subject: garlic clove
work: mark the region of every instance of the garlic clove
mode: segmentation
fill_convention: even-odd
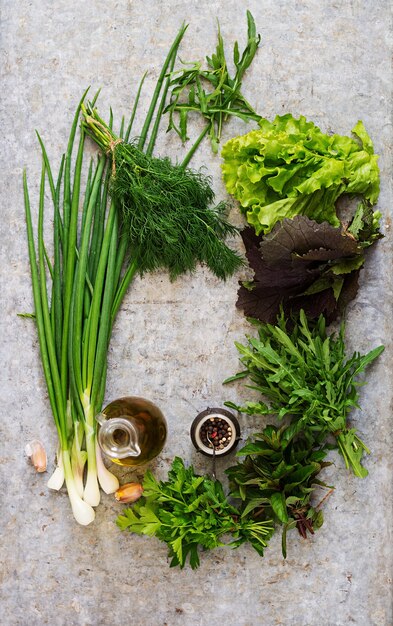
[[[47,456],[43,444],[38,440],[34,440],[26,445],[25,450],[26,455],[30,458],[33,465],[37,472],[45,472],[47,467]]]
[[[134,502],[140,498],[143,492],[143,486],[139,483],[126,483],[128,484],[121,485],[119,489],[115,493],[115,497],[119,502],[126,503],[130,503]]]

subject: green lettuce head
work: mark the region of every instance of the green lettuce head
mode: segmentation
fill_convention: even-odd
[[[290,114],[275,117],[273,123],[263,118],[259,121],[260,129],[232,139],[225,144],[222,151],[223,163],[223,176],[227,191],[239,201],[248,221],[254,228],[257,234],[268,233],[278,221],[298,215],[305,215],[318,222],[326,221],[337,227],[340,223],[336,213],[336,201],[343,194],[356,195],[371,206],[376,203],[379,193],[379,169],[377,164],[378,156],[374,154],[373,144],[360,120],[352,130],[354,138],[337,135],[326,135],[316,126],[302,117],[296,119]]]

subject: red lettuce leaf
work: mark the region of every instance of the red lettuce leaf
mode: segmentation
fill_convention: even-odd
[[[309,318],[316,318],[322,313],[331,322],[356,294],[359,269],[337,277],[331,270],[333,264],[362,255],[362,249],[352,235],[327,223],[319,224],[305,216],[297,216],[292,220],[286,219],[276,225],[266,237],[257,236],[252,228],[246,228],[242,233],[243,240],[249,265],[254,271],[254,279],[251,284],[243,285],[239,288],[237,305],[247,316],[271,323],[275,322],[281,306],[287,316],[303,308]]]

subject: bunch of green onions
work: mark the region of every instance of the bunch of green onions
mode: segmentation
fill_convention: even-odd
[[[48,484],[52,488],[59,490],[65,480],[75,519],[82,525],[90,524],[95,516],[94,508],[100,501],[99,483],[106,493],[116,492],[119,480],[104,467],[96,439],[95,417],[101,409],[105,391],[108,347],[115,318],[127,289],[137,272],[165,266],[162,260],[162,245],[167,246],[167,257],[172,258],[171,246],[173,241],[162,232],[161,257],[145,268],[125,233],[125,221],[112,190],[114,177],[110,162],[111,154],[102,154],[96,163],[90,162],[85,189],[81,189],[86,133],[86,119],[81,127],[78,147],[74,158],[74,145],[80,112],[85,112],[85,92],[76,110],[66,151],[62,159],[58,173],[54,177],[43,141],[38,137],[42,154],[42,167],[39,200],[38,225],[38,244],[35,244],[26,172],[23,179],[26,220],[36,323],[44,372],[52,411],[59,438],[58,465]],[[139,151],[151,156],[155,143],[178,47],[187,28],[183,25],[173,43],[161,71],[138,143]],[[210,222],[201,220],[200,233],[200,248],[207,234],[224,256],[206,262],[217,275],[224,278],[235,270],[241,261],[222,241],[225,235],[234,231],[216,211],[216,231]],[[53,214],[53,260],[49,255],[44,241],[45,187],[49,185]],[[144,78],[140,83],[128,127],[123,117],[118,139],[127,142],[131,133]],[[186,269],[192,269],[201,258],[196,256],[185,268],[173,268],[170,262],[166,264],[173,278]],[[112,114],[107,129],[113,129]],[[95,98],[90,105],[94,111]]]
[[[118,489],[118,479],[106,469],[101,459],[96,441],[94,418],[101,408],[105,389],[108,344],[114,320],[123,295],[135,272],[135,266],[126,262],[126,246],[122,243],[118,215],[113,202],[107,203],[109,177],[105,171],[105,157],[101,157],[95,166],[91,161],[83,199],[81,195],[81,186],[85,133],[81,132],[74,168],[72,166],[72,154],[80,110],[80,104],[75,115],[66,152],[62,159],[58,176],[54,179],[44,145],[39,137],[43,158],[39,202],[38,229],[38,245],[35,249],[27,181],[24,173],[24,188],[27,229],[36,322],[43,366],[51,406],[59,438],[58,465],[48,484],[51,488],[60,489],[65,480],[75,519],[84,526],[93,521],[95,514],[93,507],[99,505],[100,497],[98,482],[107,494]],[[54,215],[53,238],[53,263],[49,258],[43,238],[45,186],[49,182]],[[86,461],[87,471],[85,484],[83,480]],[[82,216],[78,209],[83,200]]]

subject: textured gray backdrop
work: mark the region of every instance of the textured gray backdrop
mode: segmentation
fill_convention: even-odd
[[[1,398],[2,588],[1,621],[3,625],[104,626],[204,626],[208,624],[234,626],[339,626],[350,623],[360,626],[386,626],[392,623],[392,261],[391,218],[392,196],[392,77],[390,55],[392,44],[392,16],[389,0],[251,0],[247,3],[215,0],[119,1],[31,0],[1,0],[2,127],[1,209]],[[49,455],[49,471],[53,469],[56,439],[41,369],[34,323],[15,315],[32,309],[21,184],[22,168],[27,166],[35,216],[40,160],[34,128],[41,132],[52,160],[58,165],[76,104],[86,86],[102,87],[101,110],[106,112],[110,102],[117,118],[129,110],[139,77],[149,69],[143,101],[144,106],[170,43],[183,19],[191,23],[182,47],[183,58],[199,60],[215,46],[217,16],[228,47],[237,38],[244,43],[246,7],[253,11],[263,42],[245,81],[243,90],[258,111],[268,117],[287,112],[306,115],[325,130],[346,133],[362,118],[379,152],[382,182],[380,203],[386,237],[369,256],[358,297],[349,307],[347,332],[350,348],[366,351],[384,341],[388,350],[368,373],[369,385],[361,391],[362,409],[352,417],[373,452],[366,462],[371,475],[362,481],[346,474],[341,459],[324,475],[338,487],[325,506],[325,526],[308,542],[292,534],[287,561],[281,558],[279,537],[274,537],[264,559],[245,546],[234,552],[222,549],[203,555],[199,571],[168,569],[165,546],[155,540],[120,534],[113,521],[121,509],[111,496],[104,497],[93,526],[83,528],[74,523],[66,494],[49,493],[45,475],[36,475],[24,456],[24,444],[37,436],[45,442]],[[169,420],[168,446],[152,468],[163,478],[173,455],[183,455],[204,472],[210,468],[192,449],[187,431],[196,412],[229,399],[240,402],[248,396],[241,385],[223,389],[221,380],[237,371],[237,354],[232,343],[250,329],[235,305],[238,275],[223,285],[202,268],[172,284],[165,275],[157,274],[135,282],[122,307],[110,346],[107,401],[125,394],[143,395],[157,402]],[[218,157],[213,157],[206,143],[193,163],[208,166],[219,199],[225,198]],[[175,158],[184,153],[178,138],[161,136],[159,149]],[[226,137],[248,130],[244,123],[231,122],[224,133]],[[244,433],[260,426],[260,420],[241,419]],[[230,217],[241,224],[235,205]],[[136,477],[124,472],[124,482]]]

